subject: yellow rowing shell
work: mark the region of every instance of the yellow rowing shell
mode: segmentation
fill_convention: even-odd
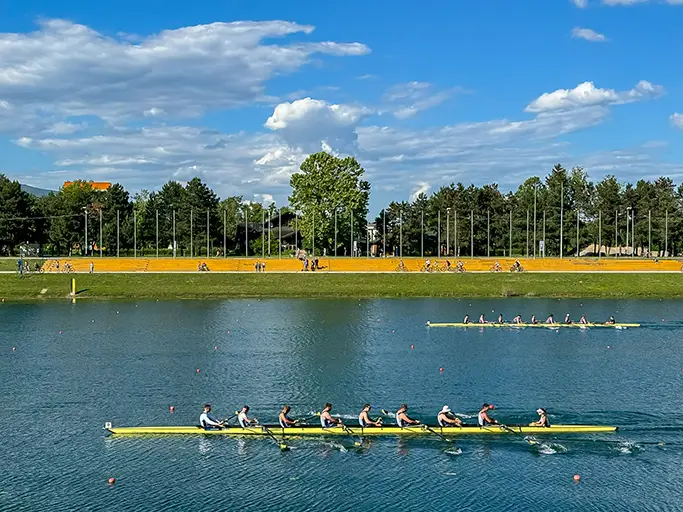
[[[198,426],[160,426],[118,427],[108,426],[104,429],[114,435],[140,436],[145,435],[198,435],[267,436],[269,432],[278,437],[291,436],[347,436],[351,435],[364,436],[431,436],[436,432],[443,435],[453,436],[464,435],[545,434],[570,433],[594,433],[615,432],[619,427],[612,426],[590,425],[558,425],[548,427],[536,427],[516,425],[503,426],[495,425],[484,427],[475,426],[453,427],[426,426],[421,425],[406,427],[391,426],[362,428],[353,426],[324,428],[312,426],[292,427],[284,429],[279,426],[268,425],[265,430],[263,427],[243,428],[236,426],[213,430],[207,430]]]
[[[584,324],[576,323],[569,324],[559,323],[539,323],[535,324],[525,323],[516,324],[512,323],[476,323],[472,322],[468,323],[437,323],[428,321],[426,326],[433,327],[453,327],[476,328],[530,328],[548,328],[552,329],[559,328],[577,328],[581,329],[588,328],[608,328],[623,329],[641,327],[640,323],[617,323],[613,324],[591,323]]]

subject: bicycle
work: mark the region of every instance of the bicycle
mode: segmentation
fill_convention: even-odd
[[[420,272],[424,272],[431,273],[432,271],[432,267],[427,267],[426,265],[422,265],[420,268]]]
[[[407,269],[404,263],[402,262],[396,267],[395,271],[398,272],[407,272]]]
[[[524,271],[524,268],[520,265],[512,265],[510,268],[510,272],[515,273],[519,273]]]
[[[502,271],[502,267],[499,265],[493,265],[490,270],[493,272],[500,272]]]

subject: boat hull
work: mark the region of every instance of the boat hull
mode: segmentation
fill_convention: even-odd
[[[611,426],[589,425],[554,425],[550,427],[510,426],[503,427],[496,425],[485,427],[472,426],[456,427],[446,427],[430,426],[428,430],[422,425],[404,428],[393,426],[363,428],[350,426],[345,429],[340,427],[325,428],[317,427],[292,427],[284,429],[278,426],[267,425],[267,429],[274,435],[278,437],[335,436],[348,436],[352,434],[359,436],[433,436],[435,432],[446,436],[475,435],[509,435],[513,434],[530,435],[597,433],[615,432],[619,427]],[[197,426],[143,426],[139,427],[111,427],[105,429],[110,433],[117,436],[172,435],[217,435],[240,436],[268,436],[268,432],[261,427],[243,428],[236,426],[214,430],[207,430]]]
[[[452,327],[475,328],[545,328],[553,329],[560,328],[573,328],[577,329],[596,328],[612,328],[617,329],[636,328],[642,325],[638,323],[627,323],[607,324],[593,323],[583,324],[575,323],[571,324],[555,323],[550,324],[544,323],[533,324],[527,323],[516,324],[508,323],[483,323],[439,323],[427,322],[427,326],[432,327]]]

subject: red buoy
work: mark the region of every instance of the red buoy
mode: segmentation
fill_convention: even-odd
[[[444,372],[444,368],[442,367],[439,368],[440,373],[443,373]]]
[[[573,479],[575,482],[579,482],[581,480],[581,476],[579,474],[575,474],[573,477]]]
[[[114,477],[110,477],[108,480],[108,483],[111,485],[115,484],[116,480]]]
[[[410,348],[413,349],[414,349],[414,345],[411,344]]]
[[[169,411],[172,413],[176,412],[175,411],[175,407],[173,405],[169,407]]]
[[[196,373],[200,373],[200,369],[198,367],[196,370]]]

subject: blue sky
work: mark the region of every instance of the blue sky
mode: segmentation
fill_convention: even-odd
[[[530,175],[543,175],[556,163],[584,167],[595,180],[612,173],[624,181],[668,175],[683,180],[683,71],[674,53],[683,46],[683,0],[551,0],[416,3],[372,1],[325,4],[303,1],[145,2],[121,1],[107,4],[67,0],[60,2],[0,3],[0,171],[31,185],[55,188],[71,178],[119,181],[131,190],[156,189],[169,179],[184,181],[197,174],[223,196],[241,193],[248,200],[286,204],[289,177],[308,154],[321,149],[357,156],[372,183],[372,210],[391,200],[406,200],[420,191],[432,191],[449,182],[499,183],[502,189],[514,188]]]

